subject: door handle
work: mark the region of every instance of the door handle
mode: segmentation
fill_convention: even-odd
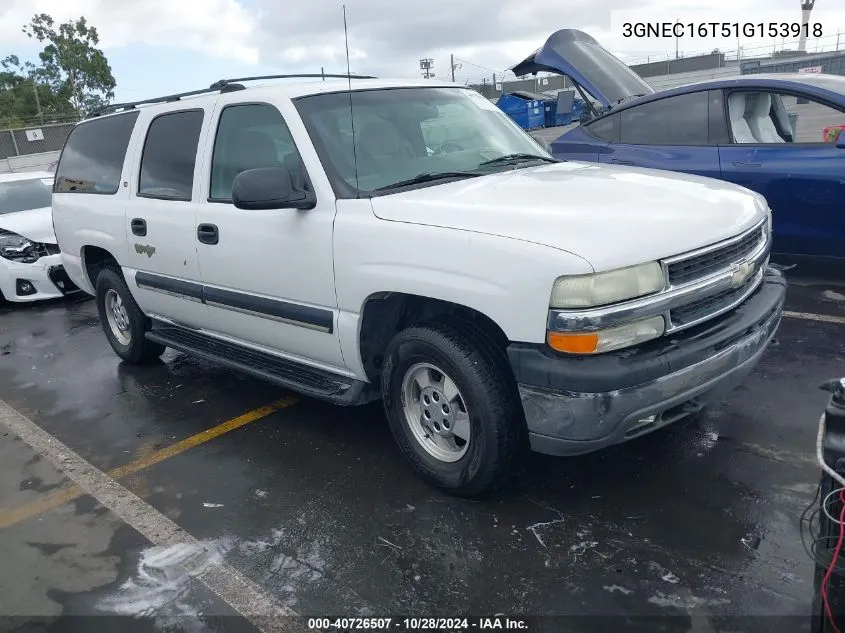
[[[625,165],[629,165],[633,166],[635,162],[628,160],[613,158],[611,158],[610,162],[616,164]]]
[[[733,161],[732,164],[735,167],[758,168],[763,165],[760,163],[754,163],[739,161]]]
[[[219,242],[219,234],[218,227],[213,224],[204,224],[206,223],[198,225],[197,230],[197,236],[199,241],[205,244],[214,245]]]
[[[137,236],[146,236],[147,232],[147,228],[146,221],[141,218],[133,218],[130,225],[132,233]]]

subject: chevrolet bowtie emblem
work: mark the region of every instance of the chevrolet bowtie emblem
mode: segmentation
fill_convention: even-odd
[[[731,281],[731,288],[737,288],[743,285],[752,275],[754,271],[754,266],[752,262],[742,262],[733,266]]]

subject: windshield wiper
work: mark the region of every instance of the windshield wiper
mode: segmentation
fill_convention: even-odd
[[[447,172],[422,173],[412,178],[377,188],[373,191],[382,191],[399,188],[416,184],[420,184],[450,178],[467,178],[480,176],[481,174],[473,172],[455,171],[445,171]]]
[[[536,160],[552,163],[556,163],[561,162],[557,159],[526,153],[515,153],[505,155],[492,159],[484,161],[479,164],[479,167],[490,165],[502,164],[512,162]]]

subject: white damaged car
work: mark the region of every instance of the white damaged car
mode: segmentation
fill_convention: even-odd
[[[60,297],[78,289],[67,276],[62,265],[59,249],[53,228],[51,206],[53,174],[41,171],[9,174],[0,174],[0,301],[29,302]]]

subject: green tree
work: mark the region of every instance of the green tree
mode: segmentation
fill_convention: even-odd
[[[69,102],[58,97],[50,86],[39,80],[36,66],[30,62],[21,62],[16,55],[10,55],[0,61],[0,125],[24,126],[49,120],[57,116],[64,117],[73,111]]]
[[[66,100],[76,112],[83,113],[107,103],[113,98],[116,82],[106,58],[102,51],[96,47],[99,43],[99,36],[95,27],[89,25],[84,17],[55,26],[53,18],[46,14],[36,14],[28,25],[23,27],[23,33],[47,45],[39,55],[41,64],[33,69],[36,78],[49,85],[58,99]]]

